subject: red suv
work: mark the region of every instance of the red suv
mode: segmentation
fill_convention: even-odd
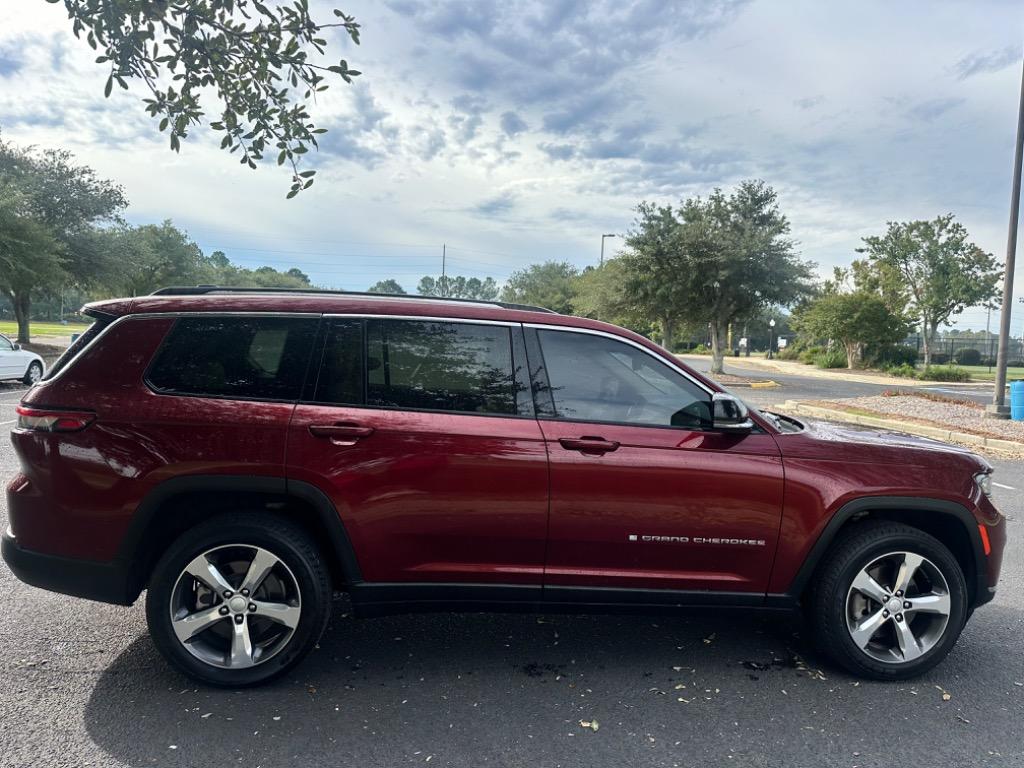
[[[22,468],[7,486],[10,529],[3,537],[3,557],[18,577],[32,585],[97,600],[129,605],[146,589],[147,619],[156,646],[175,667],[208,683],[237,686],[261,683],[292,667],[315,645],[328,620],[333,590],[347,591],[357,615],[420,610],[663,610],[712,605],[805,611],[823,650],[856,674],[883,679],[907,678],[931,668],[949,652],[974,608],[993,599],[1007,528],[989,498],[991,467],[975,454],[933,441],[795,420],[753,410],[640,335],[600,322],[517,305],[323,292],[296,293],[202,287],[86,306],[95,323],[23,399],[12,437]]]

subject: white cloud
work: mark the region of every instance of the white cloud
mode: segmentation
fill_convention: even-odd
[[[886,221],[955,212],[985,249],[1003,256],[1019,71],[1022,6],[996,2],[921,8],[878,4],[649,2],[621,3],[366,2],[341,4],[363,24],[362,46],[355,47],[334,35],[332,52],[365,73],[354,86],[334,85],[315,106],[313,116],[326,128],[315,187],[292,202],[283,201],[289,178],[273,167],[248,172],[216,149],[216,139],[197,131],[175,157],[142,110],[140,90],[101,97],[106,74],[84,42],[75,40],[58,5],[5,2],[0,10],[0,126],[11,141],[65,146],[101,172],[125,184],[134,220],[175,219],[207,249],[219,247],[246,264],[301,265],[318,281],[358,289],[393,274],[410,287],[424,273],[437,270],[442,242],[465,273],[505,278],[513,269],[546,257],[594,263],[601,233],[625,230],[640,199],[667,202],[755,176],[776,186],[804,255],[827,272],[852,258],[860,237],[883,230]],[[338,3],[314,2],[323,17]],[[976,325],[984,313],[973,312],[964,321]]]

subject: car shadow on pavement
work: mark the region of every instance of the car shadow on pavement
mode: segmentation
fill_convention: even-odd
[[[112,757],[131,765],[388,765],[408,762],[479,765],[487,761],[548,764],[556,759],[552,742],[595,732],[594,720],[608,727],[641,728],[647,716],[679,719],[698,709],[724,706],[723,691],[762,686],[775,676],[818,676],[818,663],[795,632],[799,624],[790,616],[736,612],[694,612],[683,616],[488,614],[419,614],[355,620],[340,605],[318,648],[289,675],[261,688],[232,691],[198,685],[169,668],[146,635],[133,642],[101,675],[88,701],[84,719],[92,740]]]

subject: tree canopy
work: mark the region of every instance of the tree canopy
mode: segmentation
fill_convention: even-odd
[[[712,372],[721,374],[728,324],[750,317],[771,306],[788,306],[811,290],[812,264],[798,258],[789,235],[789,222],[779,209],[776,192],[762,181],[741,182],[729,196],[717,188],[707,198],[695,197],[683,201],[678,209],[641,204],[638,208],[638,219],[626,239],[627,251],[624,256],[630,273],[625,289],[646,312],[660,320],[663,330],[663,344],[670,345],[675,322],[707,323],[711,334],[713,358]]]
[[[24,343],[30,342],[29,317],[33,295],[41,288],[79,280],[81,276],[92,276],[99,271],[102,254],[93,247],[93,228],[99,224],[115,222],[126,203],[121,187],[112,182],[99,178],[91,168],[76,164],[72,155],[66,151],[16,147],[0,138],[0,217],[4,218],[0,231],[0,290],[11,302],[19,328],[18,341]]]
[[[76,38],[84,36],[89,47],[101,52],[95,63],[110,67],[104,94],[109,97],[115,84],[127,90],[131,80],[141,81],[150,95],[144,100],[146,112],[159,121],[158,130],[169,134],[170,148],[176,152],[192,127],[201,124],[206,116],[201,100],[215,93],[217,118],[208,125],[222,134],[221,148],[239,155],[240,162],[254,169],[267,152],[276,157],[278,165],[288,164],[293,175],[289,198],[313,184],[314,170],[300,170],[301,160],[325,130],[316,126],[308,111],[308,102],[328,88],[327,79],[335,76],[347,83],[362,73],[350,68],[345,58],[332,63],[325,59],[329,30],[340,29],[357,45],[360,39],[360,27],[353,17],[335,9],[329,23],[313,19],[308,0],[281,2],[251,0],[157,0],[47,0],[65,5]]]
[[[417,293],[421,295],[443,298],[471,299],[485,301],[494,301],[498,295],[498,287],[493,278],[488,277],[482,280],[476,277],[454,276],[445,275],[437,277],[425,276],[418,282]]]
[[[367,289],[367,292],[372,293],[395,295],[404,295],[407,293],[400,284],[394,279],[385,279],[375,283]]]
[[[908,329],[906,318],[892,311],[878,294],[865,289],[860,289],[849,293],[829,292],[802,306],[793,314],[792,322],[793,328],[806,337],[836,341],[842,345],[846,354],[848,368],[853,369],[860,360],[865,345],[870,343],[885,344],[901,341]]]
[[[889,222],[885,235],[862,238],[864,246],[857,251],[866,254],[867,262],[861,269],[871,268],[882,293],[898,302],[903,295],[919,320],[922,332],[925,364],[929,366],[934,338],[938,327],[967,307],[992,301],[998,294],[1001,269],[995,258],[970,241],[966,228],[950,213],[929,221]]]
[[[574,280],[577,275],[577,269],[567,262],[548,261],[540,264],[535,264],[512,273],[501,292],[501,301],[544,307],[560,313],[571,313],[574,293]]]

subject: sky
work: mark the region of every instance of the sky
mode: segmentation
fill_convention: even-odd
[[[142,108],[140,87],[102,97],[107,73],[83,40],[75,40],[62,6],[38,0],[4,0],[0,7],[0,131],[11,142],[69,149],[82,162],[122,184],[131,203],[126,216],[135,225],[171,219],[208,252],[219,249],[242,266],[300,267],[318,284],[361,291],[379,279],[394,278],[411,291],[422,274],[440,274],[443,244],[449,273],[505,280],[515,269],[553,258],[583,267],[598,262],[602,233],[625,234],[640,200],[668,204],[749,178],[762,178],[776,189],[800,253],[825,275],[854,259],[862,237],[883,232],[887,222],[955,213],[978,245],[1004,259],[1024,29],[1024,2],[833,2],[782,0],[464,2],[460,0],[312,1],[314,18],[330,19],[335,6],[356,17],[363,29],[359,47],[340,33],[329,34],[329,53],[364,73],[350,86],[338,80],[310,109],[317,124],[328,129],[311,164],[319,170],[314,187],[286,202],[290,178],[271,162],[252,172],[218,149],[218,135],[195,129],[175,155]],[[965,311],[959,328],[985,328],[986,311]],[[1014,303],[1013,334],[1024,333],[1024,305]],[[1024,296],[1024,264],[1017,271],[1015,297]],[[606,256],[613,256],[621,239],[606,240]]]

